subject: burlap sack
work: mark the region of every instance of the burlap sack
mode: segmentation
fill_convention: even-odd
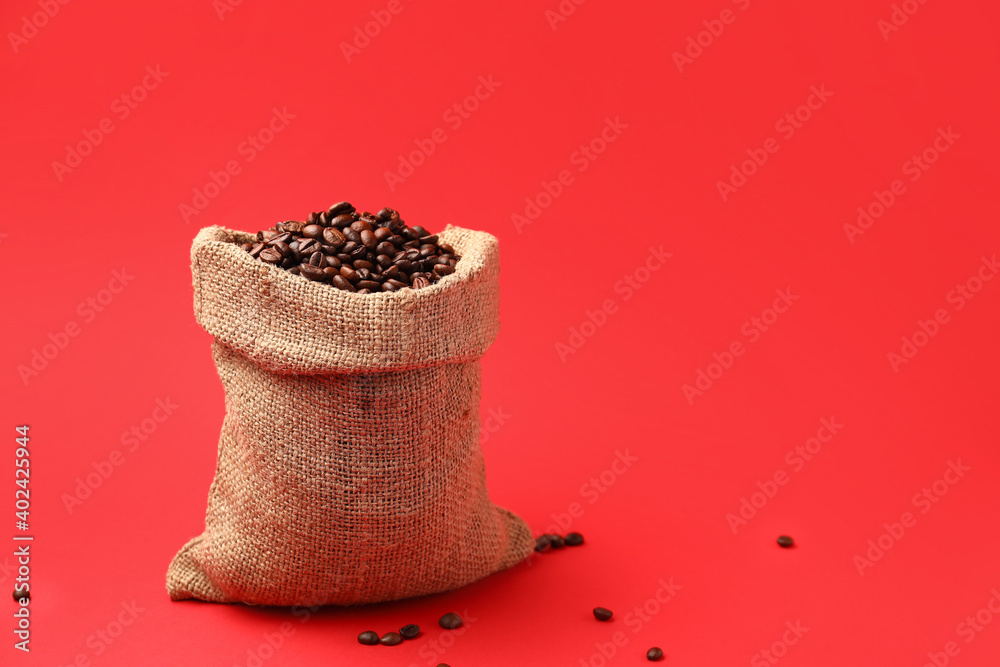
[[[490,502],[479,443],[480,359],[498,332],[498,244],[490,234],[450,227],[439,235],[461,255],[456,272],[426,289],[360,295],[313,283],[255,260],[233,243],[254,240],[251,235],[212,226],[197,234],[191,252],[196,319],[214,338],[213,355],[225,392],[227,413],[222,426],[216,474],[209,493],[205,532],[184,545],[169,567],[166,585],[171,598],[273,605],[370,603],[451,590],[517,563],[533,551],[533,538],[523,520]]]

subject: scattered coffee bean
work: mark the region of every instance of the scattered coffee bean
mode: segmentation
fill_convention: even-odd
[[[578,546],[583,544],[584,540],[583,536],[579,533],[575,532],[571,532],[565,536],[565,546]]]
[[[607,621],[611,619],[613,614],[611,610],[601,607],[596,607],[593,609],[593,613],[596,618],[601,621]]]
[[[379,636],[376,632],[372,631],[361,632],[358,636],[358,642],[364,645],[375,645],[379,643]]]
[[[379,641],[382,645],[389,646],[394,646],[399,644],[403,642],[403,637],[399,633],[393,632],[389,632],[383,635]]]
[[[560,535],[554,534],[549,534],[549,541],[551,548],[556,549],[560,549],[564,548],[565,544],[564,538]]]
[[[440,663],[435,667],[449,667],[451,666],[445,663]]]
[[[789,548],[794,546],[794,541],[791,537],[784,535],[777,537],[777,544],[784,548]]]
[[[404,639],[413,639],[420,634],[420,629],[418,625],[413,624],[409,624],[400,628],[400,633]]]
[[[30,594],[27,590],[21,589],[15,589],[13,593],[13,599],[18,602],[24,599],[30,599]]]
[[[646,654],[647,660],[652,661],[658,661],[662,659],[663,655],[663,651],[658,647],[653,647],[648,650]]]
[[[439,243],[439,235],[431,235],[421,226],[408,227],[395,210],[385,207],[377,213],[359,212],[348,202],[338,202],[325,211],[309,213],[304,222],[292,220],[276,223],[272,229],[257,232],[257,243],[239,243],[240,247],[254,258],[312,281],[329,284],[336,288],[361,294],[397,291],[404,288],[423,289],[454,273],[458,259],[453,247],[446,243]],[[325,271],[328,266],[341,271]],[[396,281],[386,286],[388,278]]]
[[[439,625],[445,629],[457,629],[463,625],[463,621],[460,615],[451,611],[442,616],[439,620]]]
[[[543,534],[536,538],[535,545],[535,552],[542,552],[546,551],[551,547],[550,538],[549,534]]]

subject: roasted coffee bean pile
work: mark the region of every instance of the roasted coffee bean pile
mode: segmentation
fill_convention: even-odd
[[[583,536],[579,533],[573,532],[563,536],[556,534],[544,534],[536,538],[535,547],[535,552],[543,552],[552,549],[561,549],[565,546],[579,546],[584,543]]]
[[[349,202],[338,202],[325,211],[310,213],[304,222],[294,221],[279,222],[270,229],[257,233],[258,243],[244,243],[240,246],[254,258],[315,282],[325,283],[342,290],[363,294],[425,288],[453,272],[460,258],[451,245],[441,242],[419,225],[407,226],[397,211],[385,207],[376,213],[360,212]]]

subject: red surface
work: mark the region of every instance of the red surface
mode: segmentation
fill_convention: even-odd
[[[987,606],[1000,584],[997,553],[997,332],[1000,280],[973,281],[983,261],[998,254],[997,5],[969,0],[902,4],[917,11],[897,29],[883,33],[893,2],[799,3],[786,2],[584,3],[553,29],[546,14],[560,3],[409,3],[349,63],[339,45],[388,3],[240,3],[220,17],[210,0],[186,3],[68,2],[30,38],[1,47],[4,328],[4,469],[12,480],[15,424],[31,426],[31,655],[16,651],[7,632],[2,664],[245,665],[287,621],[294,630],[275,651],[263,650],[266,665],[639,665],[648,646],[662,646],[669,665],[774,665],[759,652],[774,649],[782,665],[925,665],[994,665],[1000,650],[1000,620]],[[188,247],[199,226],[218,224],[252,231],[346,198],[369,210],[389,204],[431,230],[450,222],[491,231],[502,246],[502,333],[485,358],[483,413],[502,411],[504,423],[484,441],[492,497],[542,531],[573,507],[587,546],[543,556],[455,593],[393,604],[292,615],[288,611],[168,601],[165,568],[183,542],[200,531],[224,406],[206,335],[192,318]],[[353,638],[360,630],[388,631],[410,621],[425,627],[423,639],[394,648],[359,646]],[[447,139],[392,189],[384,175],[438,127]],[[52,166],[106,118],[113,129],[73,171],[58,174]],[[63,498],[118,449],[122,464],[70,513]],[[888,357],[940,309],[947,321],[897,370]],[[231,160],[240,171],[188,222],[181,209]],[[80,327],[37,375],[23,380],[18,370],[70,323]],[[565,169],[563,191],[520,231],[512,218]],[[894,186],[894,203],[852,242],[844,226]],[[747,154],[768,160],[724,201],[718,185]],[[2,32],[22,31],[39,3],[13,0],[0,6]],[[269,122],[274,108],[295,115],[262,151],[240,145]],[[909,526],[861,575],[856,558],[904,517]],[[720,34],[679,72],[674,56],[707,22]],[[178,407],[143,441],[121,440],[167,399]],[[133,110],[114,101],[144,81],[147,65],[167,73]],[[499,83],[466,119],[446,112],[478,89],[481,76]],[[807,461],[796,457],[825,419],[843,426]],[[624,127],[592,161],[576,151],[603,132],[608,118]],[[470,623],[461,636],[446,636],[433,622],[448,609],[467,613]],[[99,637],[132,601],[143,611],[109,644]],[[121,269],[134,278],[98,312],[89,306]],[[734,532],[726,515],[740,513],[742,497],[764,505]],[[924,172],[909,161],[936,142],[947,150]],[[684,396],[702,369],[717,376],[702,395]],[[10,591],[13,542],[6,536],[0,576]],[[652,247],[672,254],[657,272],[642,272]],[[815,108],[798,128],[780,119],[810,101]],[[784,314],[765,313],[783,289],[796,297]],[[14,535],[13,485],[8,481],[3,526]],[[740,351],[728,369],[708,366],[736,342]],[[597,604],[616,611],[614,622],[599,625],[589,612]],[[600,656],[617,631],[626,642],[609,661]],[[612,311],[597,328],[583,325],[608,300]],[[681,588],[662,606],[654,596],[670,581]],[[796,537],[794,550],[774,545],[782,532]],[[638,459],[612,473],[618,451]],[[630,274],[646,280],[637,291],[622,282]],[[972,299],[954,290],[972,279]]]

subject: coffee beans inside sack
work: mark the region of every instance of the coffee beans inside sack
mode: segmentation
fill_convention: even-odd
[[[455,589],[522,561],[536,545],[524,521],[490,501],[480,440],[480,360],[499,332],[499,256],[497,239],[487,233],[449,226],[436,235],[406,225],[392,209],[360,214],[350,204],[340,203],[301,222],[289,220],[258,236],[213,226],[199,231],[191,250],[195,317],[214,338],[211,352],[224,389],[226,406],[203,532],[186,543],[170,564],[166,581],[170,598],[272,605],[346,605],[392,600]]]

